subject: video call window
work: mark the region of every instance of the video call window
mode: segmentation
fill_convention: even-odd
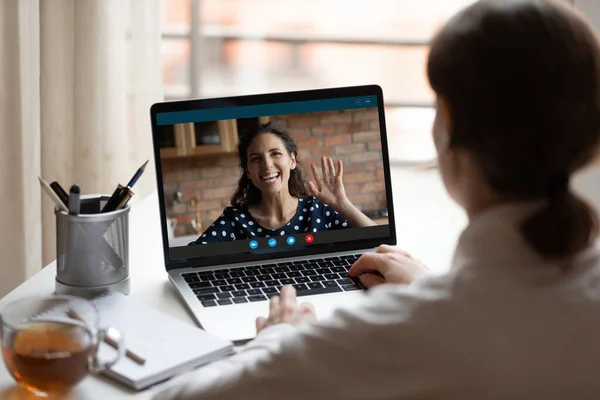
[[[346,198],[363,214],[377,225],[388,225],[387,206],[378,112],[377,106],[342,110],[268,116],[159,126],[165,132],[177,133],[184,140],[194,142],[192,148],[203,157],[173,155],[173,151],[160,154],[166,207],[170,228],[169,247],[208,245],[214,243],[303,234],[313,234],[357,228],[330,205],[332,197],[317,195],[311,189],[309,182],[316,182],[312,165],[319,176],[323,176],[323,156],[328,174],[335,176],[339,171],[339,161],[343,167],[342,181]],[[296,213],[282,226],[270,226],[250,211],[257,200],[279,190],[286,185],[291,194],[299,199]],[[246,159],[242,160],[237,152],[240,142]],[[202,145],[213,150],[201,152]],[[241,163],[247,166],[243,171]]]

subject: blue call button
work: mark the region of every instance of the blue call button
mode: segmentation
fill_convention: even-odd
[[[270,238],[268,241],[268,245],[271,247],[275,247],[277,244],[277,240],[274,238]]]
[[[258,242],[255,240],[251,240],[249,243],[249,247],[252,249],[256,249],[258,246]]]
[[[289,245],[294,245],[296,241],[296,240],[293,236],[289,236],[286,241],[287,241],[288,246]]]

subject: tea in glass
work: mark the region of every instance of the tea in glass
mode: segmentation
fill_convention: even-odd
[[[89,372],[98,372],[115,363],[122,356],[124,349],[120,337],[115,338],[119,346],[117,358],[109,363],[100,363],[97,357],[99,344],[106,334],[107,329],[97,329],[98,315],[93,304],[81,298],[62,295],[45,298],[27,298],[15,301],[2,309],[1,320],[1,350],[4,361],[8,370],[18,384],[37,395],[58,395],[66,393],[84,379]],[[110,327],[111,332],[119,333]]]

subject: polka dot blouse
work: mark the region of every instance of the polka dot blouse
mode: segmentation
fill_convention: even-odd
[[[247,209],[241,209],[227,206],[220,217],[195,241],[189,244],[206,244],[210,243],[267,237],[273,237],[301,233],[317,232],[338,229],[350,228],[352,226],[344,218],[331,207],[322,203],[313,196],[299,198],[297,211],[292,220],[282,227],[275,229],[264,228],[254,219]]]

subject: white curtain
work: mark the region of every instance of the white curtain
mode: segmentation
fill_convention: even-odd
[[[125,184],[143,162],[151,159],[146,171],[134,188],[132,204],[154,190],[155,182],[149,114],[150,104],[162,100],[160,33],[160,0],[13,0],[0,2],[0,130],[0,297],[55,259],[55,224],[52,202],[42,193],[37,178],[38,174],[48,182],[57,181],[67,190],[74,183],[78,183],[83,193],[112,193],[118,183]]]

